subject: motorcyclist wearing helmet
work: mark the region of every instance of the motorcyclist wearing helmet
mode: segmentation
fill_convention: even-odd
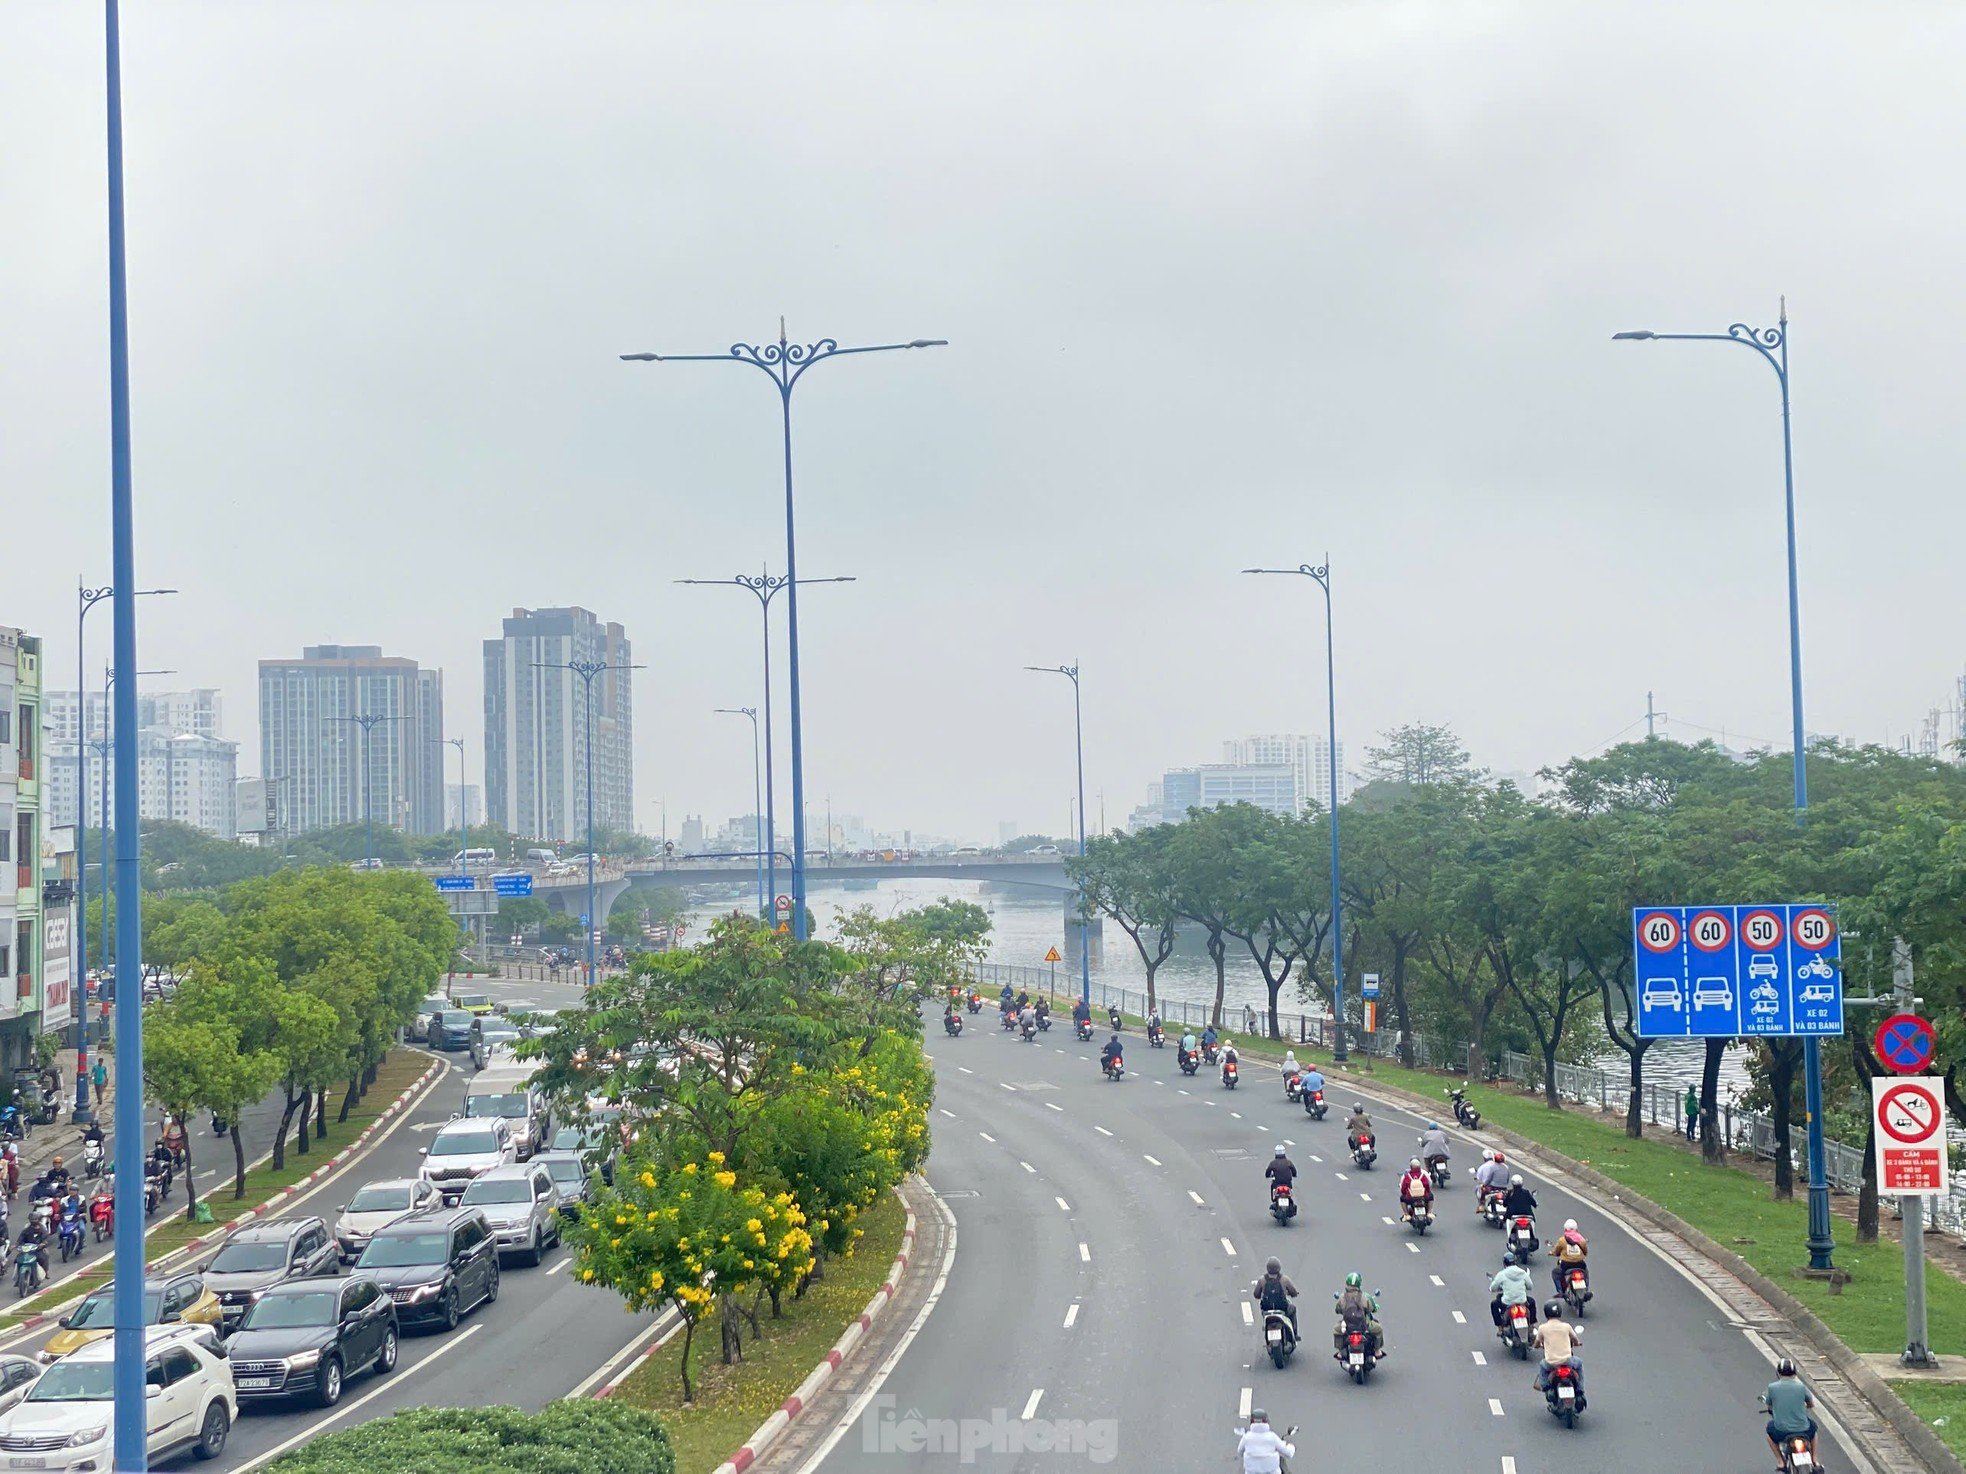
[[[1264,1175],[1272,1184],[1274,1188],[1294,1189],[1294,1180],[1298,1170],[1288,1156],[1286,1148],[1281,1144],[1277,1144],[1274,1148],[1272,1161],[1265,1166]]]
[[[1301,1067],[1295,1057],[1294,1052],[1294,1047],[1287,1047],[1286,1054],[1280,1068],[1280,1075],[1287,1081],[1292,1075],[1301,1074]]]
[[[1511,1217],[1520,1216],[1534,1217],[1537,1207],[1535,1195],[1525,1184],[1520,1174],[1512,1174],[1509,1179],[1508,1187],[1503,1196],[1504,1211]]]
[[[1483,1212],[1489,1199],[1506,1190],[1510,1173],[1500,1151],[1483,1150],[1483,1160],[1474,1173],[1477,1189],[1475,1196],[1475,1209],[1478,1215]]]
[[[1198,1042],[1194,1033],[1190,1030],[1183,1034],[1177,1046],[1177,1062],[1184,1064],[1189,1058],[1198,1058]]]
[[[1021,1030],[1026,1031],[1034,1036],[1037,1028],[1037,1011],[1033,1005],[1026,1003],[1019,1010],[1018,1021]]]
[[[1123,1061],[1123,1045],[1117,1033],[1114,1033],[1102,1048],[1101,1057],[1102,1068],[1110,1067]]]
[[[1534,1298],[1534,1285],[1528,1271],[1519,1263],[1515,1253],[1504,1253],[1502,1267],[1491,1281],[1491,1316],[1498,1331],[1502,1328],[1506,1306],[1526,1305],[1529,1323],[1533,1326],[1537,1318],[1537,1308]]]
[[[1572,1326],[1562,1319],[1563,1303],[1553,1299],[1544,1307],[1546,1319],[1531,1332],[1531,1345],[1541,1348],[1543,1353],[1535,1386],[1539,1392],[1547,1392],[1552,1370],[1559,1365],[1567,1365],[1572,1371],[1577,1394],[1577,1410],[1582,1411],[1585,1405],[1583,1374],[1578,1348],[1584,1331],[1581,1326]]]
[[[1781,1460],[1780,1439],[1799,1436],[1807,1439],[1810,1450],[1814,1455],[1818,1426],[1811,1413],[1814,1401],[1806,1386],[1800,1379],[1794,1362],[1784,1356],[1777,1365],[1777,1379],[1768,1385],[1760,1400],[1771,1414],[1765,1430],[1771,1450]]]
[[[1556,1292],[1560,1297],[1563,1293],[1568,1271],[1574,1268],[1582,1268],[1585,1275],[1585,1291],[1589,1294],[1588,1242],[1581,1233],[1575,1219],[1567,1219],[1558,1238],[1547,1244],[1546,1248],[1552,1257],[1552,1277]]]
[[[1075,1026],[1081,1023],[1090,1023],[1091,1014],[1089,1003],[1083,998],[1074,1001],[1072,1015]]]
[[[1346,1275],[1343,1288],[1336,1298],[1338,1319],[1333,1334],[1334,1351],[1343,1354],[1344,1338],[1348,1331],[1363,1331],[1375,1360],[1387,1355],[1383,1342],[1383,1331],[1378,1319],[1378,1308],[1375,1297],[1363,1290],[1361,1276],[1354,1270]]]
[[[1400,1179],[1398,1192],[1404,1217],[1411,1218],[1416,1204],[1426,1204],[1430,1210],[1434,1193],[1432,1180],[1418,1157],[1410,1159],[1408,1167]]]
[[[1437,1122],[1429,1120],[1420,1140],[1420,1156],[1430,1171],[1438,1164],[1445,1165],[1449,1158],[1449,1143],[1445,1132]]]
[[[1264,1411],[1256,1408],[1250,1415],[1250,1426],[1240,1435],[1237,1452],[1242,1462],[1243,1474],[1279,1474],[1283,1467],[1283,1459],[1296,1457],[1296,1447],[1271,1429]]]
[[[1375,1140],[1375,1134],[1370,1119],[1362,1102],[1355,1102],[1347,1122],[1347,1144],[1349,1149],[1356,1150],[1362,1140]]]
[[[1291,1303],[1298,1295],[1298,1288],[1283,1273],[1279,1259],[1273,1256],[1266,1261],[1264,1275],[1252,1285],[1251,1297],[1264,1311],[1275,1310],[1284,1313],[1291,1323],[1293,1337],[1297,1335],[1297,1316],[1295,1306]]]

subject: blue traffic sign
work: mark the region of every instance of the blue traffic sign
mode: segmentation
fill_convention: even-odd
[[[1633,915],[1638,1036],[1647,1038],[1836,1035],[1844,1033],[1839,936],[1831,906],[1779,902],[1775,904],[1635,908]]]
[[[1361,982],[1361,996],[1363,1000],[1370,1001],[1377,1000],[1380,996],[1380,988],[1381,982],[1380,975],[1376,973],[1367,973],[1362,975]]]
[[[434,877],[435,887],[442,892],[454,892],[475,890],[476,886],[475,880],[472,876],[443,875]]]
[[[517,898],[530,897],[533,892],[533,877],[528,873],[495,874],[492,878],[493,891],[500,896]]]

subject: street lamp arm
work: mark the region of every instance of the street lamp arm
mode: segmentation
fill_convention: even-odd
[[[1613,334],[1612,341],[1705,341],[1735,344],[1753,349],[1765,359],[1781,381],[1786,385],[1786,371],[1778,355],[1785,342],[1785,326],[1757,327],[1738,322],[1731,325],[1726,333],[1662,333],[1645,330],[1626,331]]]
[[[842,348],[834,338],[824,338],[808,344],[790,342],[782,337],[779,341],[760,344],[734,343],[725,354],[661,354],[647,352],[618,355],[622,361],[643,362],[731,362],[747,364],[765,372],[777,383],[782,394],[789,395],[792,387],[807,368],[827,358],[881,352],[947,346],[949,340],[917,339],[903,342]]]

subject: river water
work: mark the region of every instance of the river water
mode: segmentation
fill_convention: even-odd
[[[998,888],[976,881],[884,877],[872,891],[848,891],[836,883],[813,888],[808,897],[818,935],[830,935],[841,914],[865,907],[882,916],[947,897],[973,901],[989,910],[992,922],[989,961],[1041,968],[1050,948],[1068,954],[1061,897],[1020,888]],[[1184,937],[1157,975],[1157,990],[1163,998],[1200,1003],[1213,1002],[1215,969],[1199,937]],[[1110,922],[1091,965],[1092,979],[1117,987],[1144,989],[1144,968],[1128,936]],[[1667,1041],[1655,1046],[1646,1056],[1647,1082],[1672,1085],[1679,1094],[1699,1079],[1705,1050],[1698,1042]],[[1268,994],[1261,973],[1239,943],[1226,959],[1225,1019],[1240,1017],[1243,1004],[1265,1008]],[[688,935],[699,938],[711,918],[752,903],[756,893],[747,887],[741,896],[709,902],[687,913]],[[1745,1051],[1730,1048],[1722,1066],[1721,1089],[1723,1100],[1746,1089]],[[1600,1062],[1616,1082],[1625,1079],[1628,1067],[1624,1054],[1613,1051]],[[1307,1011],[1292,982],[1286,985],[1278,1005],[1285,1012]],[[1077,969],[1074,962],[1056,964],[1061,991],[1070,987]]]

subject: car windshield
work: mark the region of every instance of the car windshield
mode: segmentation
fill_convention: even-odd
[[[282,1269],[287,1265],[287,1245],[285,1241],[259,1242],[243,1242],[234,1240],[221,1249],[210,1265],[212,1272],[253,1272]]]
[[[585,1126],[567,1126],[559,1129],[553,1138],[552,1149],[559,1151],[574,1151],[604,1147],[607,1143],[607,1132],[605,1127]]]
[[[384,1234],[374,1238],[359,1260],[358,1268],[381,1268],[444,1263],[448,1252],[447,1235],[443,1233],[418,1233],[414,1234]]]
[[[90,1294],[69,1318],[69,1329],[98,1330],[112,1330],[114,1313],[112,1292],[106,1289]],[[144,1297],[144,1324],[157,1324],[161,1313],[162,1296],[160,1291],[148,1291]]]
[[[464,1132],[460,1133],[440,1133],[433,1141],[430,1151],[430,1156],[471,1155],[491,1154],[498,1150],[495,1137],[489,1132]]]
[[[262,1330],[279,1328],[328,1326],[336,1323],[338,1292],[331,1290],[301,1293],[269,1295],[261,1299],[250,1308],[242,1324],[242,1330]]]
[[[411,1187],[407,1184],[369,1185],[359,1189],[347,1206],[347,1211],[355,1213],[399,1210],[408,1210],[411,1206]]]
[[[461,1200],[462,1205],[501,1204],[522,1203],[530,1200],[529,1184],[520,1180],[492,1180],[479,1179],[471,1184],[464,1193]]]
[[[455,995],[452,1001],[459,1009],[469,1010],[490,1007],[490,1000],[488,995],[476,994]]]
[[[523,1119],[528,1113],[528,1097],[523,1093],[510,1094],[483,1094],[467,1097],[465,1115],[471,1118],[503,1117],[509,1119]]]
[[[557,1184],[576,1183],[582,1180],[584,1176],[582,1166],[577,1160],[566,1158],[547,1161],[544,1165]]]
[[[105,1361],[76,1362],[60,1360],[41,1375],[26,1399],[32,1402],[79,1402],[110,1401],[113,1397],[113,1365]]]

